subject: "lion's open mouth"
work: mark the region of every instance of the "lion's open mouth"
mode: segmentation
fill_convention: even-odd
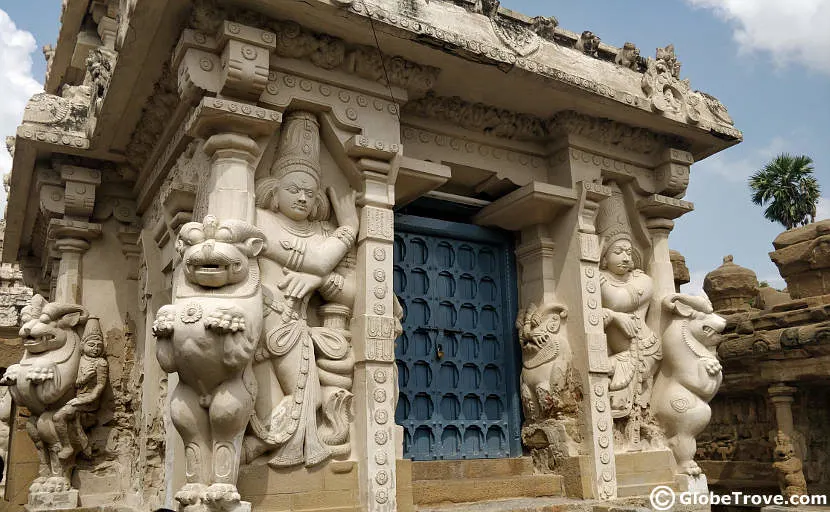
[[[45,345],[49,343],[55,339],[55,336],[51,335],[45,335],[38,337],[30,337],[25,339],[24,343],[24,347],[33,346]]]

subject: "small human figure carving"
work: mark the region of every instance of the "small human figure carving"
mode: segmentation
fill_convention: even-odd
[[[77,378],[75,382],[76,396],[56,412],[53,419],[60,442],[59,458],[66,460],[74,454],[70,433],[70,424],[74,426],[74,432],[78,445],[86,456],[91,456],[90,442],[84,431],[82,423],[82,415],[93,413],[98,409],[102,395],[107,383],[109,371],[107,360],[104,356],[104,342],[98,319],[91,316],[87,322],[87,326],[82,341],[82,354],[80,360]]]
[[[787,434],[779,430],[776,436],[775,459],[773,466],[778,473],[779,484],[782,494],[787,498],[798,495],[803,495],[807,493],[807,484],[803,472],[801,459],[795,456],[794,444],[791,438]]]

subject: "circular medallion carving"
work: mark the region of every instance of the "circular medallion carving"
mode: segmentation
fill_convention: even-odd
[[[284,75],[283,80],[284,84],[289,87],[295,87],[296,83],[296,78],[292,76],[288,75]]]
[[[380,452],[376,452],[375,457],[374,456],[375,462],[379,465],[384,465],[387,463],[388,459],[387,454],[382,451],[378,451]]]
[[[601,412],[605,412],[606,408],[606,406],[604,402],[598,399],[595,403],[595,407],[596,411]]]
[[[599,397],[603,396],[604,392],[605,392],[604,387],[602,384],[596,384],[594,387],[594,391],[595,395]]]
[[[607,431],[608,427],[608,423],[604,419],[597,422],[597,427],[600,432],[604,432]]]
[[[250,105],[243,105],[241,109],[244,114],[250,114],[252,111],[252,109]]]
[[[253,46],[244,45],[241,49],[241,53],[244,58],[248,60],[253,60],[257,58],[258,54],[257,50]]]
[[[374,306],[373,310],[376,314],[381,315],[382,315],[386,312],[385,307],[382,303],[376,303]]]
[[[587,299],[587,305],[589,309],[596,309],[598,305],[597,301],[595,298],[591,297]]]
[[[379,100],[374,100],[373,103],[373,107],[378,111],[382,111],[383,109],[383,102],[382,102]]]
[[[595,326],[599,324],[600,322],[598,314],[594,312],[592,312],[589,316],[589,322],[590,324]]]
[[[374,278],[377,282],[381,282],[385,281],[386,277],[385,271],[382,269],[375,269],[373,273]]]
[[[347,108],[346,111],[346,115],[348,119],[353,121],[357,119],[358,115],[356,111],[352,108]]]
[[[368,106],[368,101],[366,97],[359,94],[356,98],[357,103],[360,107],[364,107]]]
[[[348,103],[351,99],[350,95],[347,91],[343,91],[341,90],[338,95],[339,98],[341,102]]]
[[[613,475],[611,471],[606,469],[602,473],[602,479],[606,482],[611,482],[613,479]]]
[[[326,97],[327,97],[331,95],[331,89],[329,86],[321,84],[319,88],[320,94]]]
[[[277,95],[279,91],[279,89],[276,83],[272,82],[271,82],[266,85],[266,89],[269,94],[273,95]]]
[[[376,247],[373,252],[373,255],[376,261],[384,261],[386,257],[386,253],[384,248],[380,247]]]
[[[609,444],[609,439],[607,435],[600,435],[598,439],[598,445],[602,448],[608,448]]]
[[[384,389],[376,389],[373,393],[373,397],[376,402],[381,403],[385,401],[387,397],[386,392]]]
[[[600,460],[602,464],[609,464],[610,462],[610,456],[608,452],[602,452],[600,456]]]
[[[311,91],[313,85],[312,84],[309,80],[301,80],[300,83],[300,88],[304,91],[308,92]]]
[[[381,384],[385,383],[387,379],[387,375],[385,371],[378,369],[374,371],[373,377],[375,382]]]
[[[374,293],[375,297],[379,299],[383,299],[386,295],[386,287],[382,285],[379,285],[374,288]]]
[[[194,39],[197,43],[201,44],[205,43],[207,38],[206,38],[205,34],[198,32],[194,34]]]
[[[200,68],[205,71],[208,72],[212,70],[214,66],[212,60],[206,57],[204,57],[199,60]]]
[[[273,42],[274,42],[274,34],[269,32],[263,31],[261,35],[261,37],[262,41],[269,44]]]
[[[388,474],[385,470],[381,470],[376,473],[375,480],[379,485],[385,485],[388,481]]]
[[[384,445],[388,440],[388,435],[386,431],[385,431],[380,430],[375,432],[374,437],[376,444],[380,445]]]
[[[386,410],[382,409],[377,409],[374,414],[374,418],[376,422],[377,423],[381,425],[385,424],[388,420],[388,413]]]
[[[238,24],[234,23],[229,23],[227,27],[229,32],[233,34],[238,34],[240,31],[240,27]]]
[[[380,504],[385,504],[388,500],[388,495],[386,491],[382,489],[376,492],[376,498],[375,496],[376,501]]]
[[[590,281],[586,283],[586,290],[590,293],[595,293],[596,291],[596,284],[594,281]]]
[[[185,306],[185,308],[181,311],[180,316],[181,321],[188,324],[196,322],[201,319],[203,314],[201,306],[199,304],[191,302]]]

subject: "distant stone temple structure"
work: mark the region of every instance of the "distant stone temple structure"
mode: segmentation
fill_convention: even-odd
[[[676,219],[694,208],[684,197],[693,163],[742,141],[720,101],[691,87],[670,44],[646,58],[633,43],[612,48],[591,32],[571,33],[549,17],[530,18],[499,6],[497,0],[306,0],[302,1],[64,0],[58,44],[48,48],[45,91],[32,97],[10,145],[13,155],[3,261],[18,262],[34,295],[18,315],[22,352],[0,380],[24,430],[8,457],[19,491],[3,503],[12,510],[176,510],[189,512],[262,510],[395,511],[449,502],[549,496],[602,500],[645,495],[658,483],[705,493],[708,480],[695,460],[695,437],[709,421],[709,405],[723,377],[715,351],[725,324],[705,298],[677,294],[668,240]]]
[[[724,384],[712,402],[712,421],[698,439],[698,456],[711,484],[716,488],[817,495],[830,493],[830,437],[826,434],[830,419],[830,397],[827,392],[830,376],[830,219],[783,232],[773,243],[775,250],[769,254],[788,286],[785,293],[759,284],[754,272],[735,264],[729,255],[722,266],[707,275],[704,288],[717,312],[728,319],[723,341],[717,349],[724,368]]]

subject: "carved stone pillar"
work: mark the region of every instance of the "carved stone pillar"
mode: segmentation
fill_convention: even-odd
[[[549,235],[545,226],[541,225],[533,225],[521,230],[521,244],[515,249],[517,261],[521,269],[520,302],[524,308],[530,303],[543,304],[555,300],[555,289],[554,264],[553,260],[555,244]]]
[[[398,392],[394,345],[397,334],[396,303],[392,285],[393,271],[393,227],[394,183],[397,176],[399,146],[357,137],[347,142],[347,152],[355,162],[361,181],[358,205],[363,207],[360,213],[360,230],[357,243],[357,275],[364,277],[359,279],[352,323],[353,342],[356,361],[354,377],[353,392],[356,398],[356,433],[354,454],[358,457],[361,508],[368,511],[392,511],[397,509],[396,496],[396,444],[402,442],[394,418]]]
[[[261,153],[261,148],[254,139],[274,132],[282,120],[281,113],[225,99],[203,98],[190,120],[188,132],[191,136],[207,138],[203,149],[210,159],[211,167],[203,193],[206,197],[205,211],[200,211],[200,205],[196,204],[195,217],[209,213],[221,220],[239,219],[253,224],[255,216],[255,167]]]
[[[591,493],[593,497],[603,499],[614,499],[617,493],[616,470],[614,451],[614,423],[612,418],[608,390],[609,383],[608,374],[610,367],[606,337],[604,330],[600,284],[600,241],[595,229],[595,221],[600,202],[612,196],[611,188],[594,183],[582,182],[577,184],[580,190],[577,230],[579,257],[579,293],[582,310],[581,314],[586,343],[580,345],[583,352],[579,355],[587,364],[587,388],[584,395],[585,424],[588,431],[590,456],[586,462],[589,467],[584,468],[591,482]]]
[[[794,423],[792,411],[792,406],[797,388],[787,385],[783,383],[779,383],[768,388],[768,392],[775,411],[776,422],[778,430],[783,432],[791,438],[793,438],[794,430]]]
[[[53,219],[50,224],[50,238],[55,239],[55,248],[60,256],[57,276],[53,276],[56,280],[56,284],[53,298],[53,302],[68,304],[79,304],[81,300],[82,266],[82,255],[89,249],[91,240],[97,238],[101,235],[101,225],[77,221],[70,221],[62,219]]]

